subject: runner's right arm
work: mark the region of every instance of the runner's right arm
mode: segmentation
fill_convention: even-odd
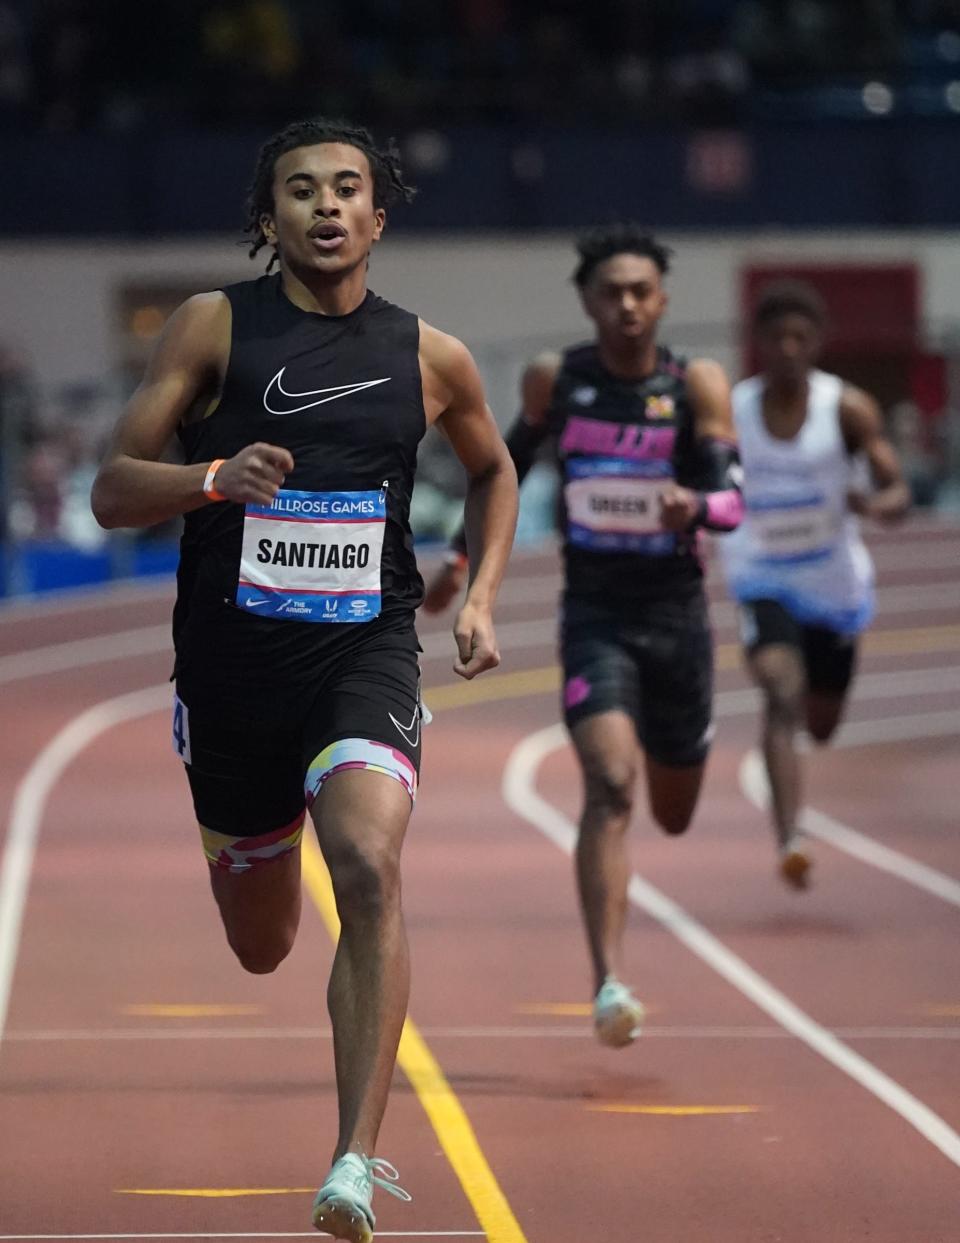
[[[504,438],[517,472],[518,484],[522,482],[535,460],[537,451],[547,435],[547,413],[552,400],[555,381],[562,362],[558,354],[545,353],[533,360],[526,369],[521,384],[522,404],[520,413]],[[462,525],[453,538],[442,565],[428,585],[423,606],[426,613],[441,613],[462,590],[466,582],[468,571],[465,529]]]
[[[149,362],[144,379],[130,399],[119,420],[92,489],[91,506],[97,521],[106,528],[150,526],[213,502],[203,488],[212,462],[179,465],[159,461],[182,419],[216,399],[225,373],[230,351],[231,315],[228,300],[222,293],[206,293],[189,298],[168,320]],[[294,463],[288,450],[265,444],[253,444],[222,464],[215,474],[215,490],[221,497],[238,502],[270,503]]]

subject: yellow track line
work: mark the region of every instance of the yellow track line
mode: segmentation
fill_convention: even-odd
[[[316,1187],[304,1188],[192,1188],[170,1189],[117,1189],[115,1193],[120,1194],[143,1196],[159,1196],[201,1198],[221,1198],[294,1194],[315,1194]]]
[[[526,1239],[481,1149],[469,1119],[440,1067],[409,1016],[404,1025],[398,1052],[398,1063],[410,1082],[437,1135],[440,1143],[490,1243],[526,1243]],[[330,878],[318,846],[310,835],[304,834],[302,849],[303,882],[335,943],[339,939],[340,927]]]
[[[528,1015],[543,1016],[572,1017],[591,1017],[593,1008],[591,1003],[573,1002],[569,1003],[559,1002],[555,1003],[544,1002],[521,1004],[514,1007],[515,1012]]]
[[[912,653],[921,654],[955,650],[960,647],[960,624],[930,626],[867,632],[864,646],[867,653],[879,655]]]
[[[591,1017],[593,1012],[593,1003],[569,1002],[531,1002],[515,1005],[513,1008],[516,1013],[535,1016],[558,1017]],[[647,1016],[659,1012],[660,1007],[644,1000],[644,1009]]]
[[[595,1112],[684,1117],[699,1116],[717,1116],[750,1114],[760,1112],[761,1107],[748,1105],[710,1106],[649,1106],[624,1104],[586,1106],[588,1110]]]
[[[174,1018],[223,1017],[236,1017],[258,1015],[264,1013],[264,1006],[249,1004],[222,1004],[150,1003],[122,1005],[118,1008],[122,1014],[138,1017]]]

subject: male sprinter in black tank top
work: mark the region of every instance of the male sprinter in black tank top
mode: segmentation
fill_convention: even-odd
[[[371,1199],[374,1182],[398,1194],[395,1169],[373,1155],[410,990],[407,946],[400,905],[399,856],[418,781],[421,716],[415,610],[423,596],[408,521],[417,446],[430,423],[439,422],[468,472],[467,532],[474,575],[455,629],[458,673],[468,679],[499,663],[491,611],[512,540],[516,514],[516,474],[489,411],[474,362],[462,344],[367,291],[367,266],[390,200],[408,195],[394,150],[379,150],[364,129],[319,120],[293,124],[261,150],[248,205],[252,255],[270,246],[280,273],[191,298],[174,313],[119,426],[93,489],[93,510],[104,527],[142,526],[185,514],[173,634],[177,654],[174,747],[185,762],[215,895],[230,945],[247,971],[272,972],[292,947],[300,913],[300,834],[309,808],[331,876],[342,928],[328,989],[339,1101],[339,1134],[332,1168],[314,1202],[314,1225],[338,1238],[368,1243],[374,1223]],[[163,464],[160,454],[175,431],[185,447],[186,465]]]
[[[665,306],[669,250],[630,225],[589,234],[578,244],[579,263],[574,275],[585,310],[596,326],[596,342],[535,359],[524,374],[522,412],[506,440],[522,480],[543,440],[551,438],[562,477],[565,586],[561,626],[565,717],[583,774],[585,791],[576,855],[576,874],[594,974],[594,1022],[600,1041],[619,1048],[638,1035],[644,1009],[619,978],[630,868],[625,835],[631,815],[640,741],[643,750],[651,814],[668,834],[687,829],[697,802],[712,730],[712,644],[697,544],[697,529],[730,530],[742,513],[728,379],[716,363],[699,359],[684,365],[655,341]],[[465,582],[468,546],[457,542],[426,597],[428,611],[443,609]]]

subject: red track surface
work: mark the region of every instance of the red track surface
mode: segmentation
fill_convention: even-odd
[[[405,855],[405,894],[415,970],[411,1013],[459,1099],[522,1231],[490,1238],[548,1243],[601,1239],[717,1243],[953,1243],[960,1238],[959,1164],[862,1084],[786,1030],[646,913],[634,909],[629,933],[630,976],[651,1010],[646,1036],[620,1054],[598,1048],[576,1004],[588,1001],[588,976],[568,859],[502,799],[500,781],[514,747],[558,718],[549,672],[534,675],[535,693],[519,695],[515,673],[552,665],[556,558],[523,554],[516,559],[498,616],[505,659],[494,699],[440,710],[426,737],[422,792]],[[0,1056],[0,1237],[253,1235],[308,1231],[310,1191],[324,1173],[335,1132],[332,1060],[323,996],[332,945],[311,903],[294,953],[274,977],[246,977],[229,954],[212,905],[183,777],[169,749],[167,711],[146,713],[94,737],[55,781],[43,805]],[[944,1136],[960,1130],[960,906],[828,845],[816,846],[815,888],[798,896],[777,883],[766,819],[741,793],[737,771],[756,733],[755,717],[727,694],[699,817],[684,840],[659,837],[641,808],[632,839],[637,870],[811,1018],[940,1117]],[[960,882],[956,787],[960,710],[960,531],[919,524],[877,541],[881,606],[852,706],[850,739],[875,737],[881,720],[888,739],[813,756],[808,800],[819,812]],[[112,659],[86,641],[166,623],[169,596],[139,592],[0,614],[0,660],[5,726],[0,747],[7,842],[36,788],[21,783],[55,735],[94,703],[165,682],[170,654],[141,635],[107,640]],[[410,1207],[378,1196],[379,1235],[483,1232],[415,1094],[399,1073],[380,1146],[415,1197]],[[540,796],[575,819],[579,786],[568,752],[548,755],[536,776]],[[449,701],[451,648],[434,620],[424,624],[426,700]],[[721,693],[742,689],[729,608],[717,609]],[[124,1190],[291,1189],[284,1194],[205,1197],[127,1195]],[[687,1115],[607,1111],[598,1107],[739,1106],[752,1111]],[[219,1007],[210,1013],[170,1014],[169,1005]]]

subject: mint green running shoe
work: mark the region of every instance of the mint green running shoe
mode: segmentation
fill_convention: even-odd
[[[313,1204],[312,1223],[318,1230],[350,1243],[371,1243],[376,1219],[372,1209],[372,1197],[375,1184],[406,1203],[412,1200],[410,1194],[396,1184],[399,1177],[397,1170],[387,1161],[378,1157],[369,1158],[350,1151],[335,1162],[319,1190]]]
[[[645,1014],[643,1006],[633,995],[629,988],[611,975],[605,979],[594,1001],[593,1013],[595,1030],[598,1040],[606,1046],[618,1048],[627,1046],[640,1035]]]

